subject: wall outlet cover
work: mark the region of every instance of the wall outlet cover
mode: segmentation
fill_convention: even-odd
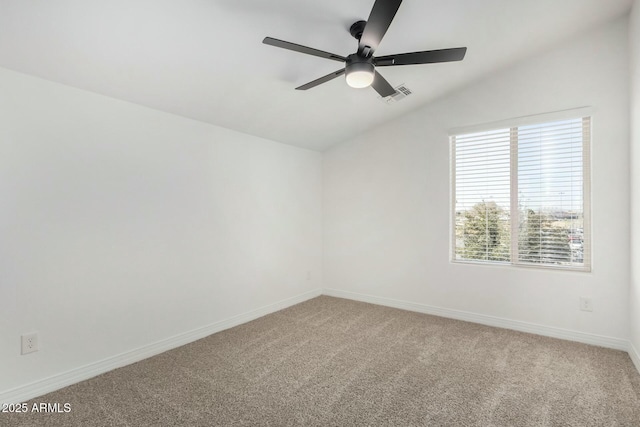
[[[26,334],[21,335],[21,354],[23,355],[31,353],[38,351],[38,336],[36,332],[32,333]]]
[[[585,297],[580,297],[580,310],[585,311],[592,312],[593,310],[593,304],[591,298]]]

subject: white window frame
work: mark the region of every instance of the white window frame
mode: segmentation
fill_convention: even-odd
[[[509,266],[542,269],[564,270],[583,272],[590,272],[592,268],[592,255],[593,251],[591,223],[591,158],[592,130],[594,109],[590,107],[583,107],[574,109],[535,115],[476,125],[453,128],[449,130],[450,164],[450,263],[475,264],[495,266]],[[519,243],[518,234],[519,220],[518,197],[518,143],[517,128],[523,126],[547,123],[570,119],[589,119],[588,141],[583,141],[583,223],[584,257],[583,265],[557,265],[522,262],[518,260]],[[455,136],[472,133],[493,131],[510,128],[510,218],[511,234],[510,261],[456,259],[456,165]]]

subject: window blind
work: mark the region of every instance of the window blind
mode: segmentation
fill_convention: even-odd
[[[452,164],[453,228],[452,257],[454,261],[490,262],[589,270],[591,254],[589,228],[589,177],[590,117],[584,117],[451,136]]]
[[[455,141],[454,145],[456,165],[455,171],[456,205],[455,210],[456,238],[456,259],[492,261],[510,261],[510,129],[496,130],[453,137]]]

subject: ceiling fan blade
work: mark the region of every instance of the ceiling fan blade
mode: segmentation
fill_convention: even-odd
[[[358,53],[365,57],[370,57],[377,48],[380,42],[387,31],[403,0],[376,0],[359,42]]]
[[[381,66],[405,65],[418,64],[435,63],[457,61],[462,60],[465,56],[467,49],[466,47],[456,48],[425,51],[384,56],[375,58],[375,66]]]
[[[269,45],[298,52],[324,58],[342,62],[346,62],[346,58],[342,56],[312,48],[281,40],[276,39],[269,37],[265,37],[262,43]]]
[[[336,78],[344,74],[346,69],[342,69],[322,77],[303,85],[296,88],[296,90],[306,90],[327,82]]]
[[[392,95],[396,93],[396,91],[388,82],[384,77],[376,71],[374,79],[372,86],[382,97],[387,97]]]

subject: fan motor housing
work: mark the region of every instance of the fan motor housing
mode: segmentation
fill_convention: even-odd
[[[351,87],[358,88],[362,88],[370,86],[373,81],[375,73],[375,68],[372,57],[366,58],[357,54],[352,54],[346,57],[345,72],[347,82]]]
[[[356,72],[367,72],[372,74],[375,72],[375,68],[372,57],[366,58],[361,56],[357,54],[352,54],[347,57],[345,68],[346,75]]]

